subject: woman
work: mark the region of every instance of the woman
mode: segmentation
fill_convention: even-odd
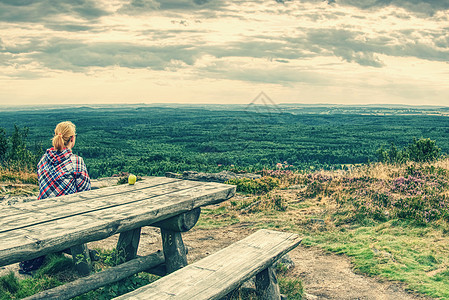
[[[71,121],[66,121],[58,124],[55,129],[55,134],[52,140],[53,147],[47,150],[38,163],[37,170],[39,186],[39,194],[38,199],[42,199],[71,194],[78,192],[90,190],[91,186],[90,178],[88,174],[86,166],[82,158],[72,153],[72,149],[76,141],[76,127]],[[21,262],[19,272],[29,274],[30,271],[38,269],[44,263],[45,255],[31,260]]]
[[[74,147],[76,140],[76,127],[71,121],[66,121],[58,124],[55,129],[55,134],[52,140],[53,147],[47,150],[39,162],[37,171],[39,184],[39,194],[38,199],[43,199],[76,193],[77,192],[90,190],[91,186],[90,179],[84,162],[82,158],[72,153],[71,149]]]

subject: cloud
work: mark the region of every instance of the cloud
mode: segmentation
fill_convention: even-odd
[[[204,0],[160,0],[160,6],[161,10],[181,10],[204,9],[218,9],[224,7],[228,5],[228,1],[222,0],[224,1]]]
[[[129,14],[131,15],[136,14],[140,14],[156,10],[160,8],[160,4],[158,1],[150,0],[133,0],[128,3],[123,5],[122,7],[117,10],[118,13]]]
[[[310,29],[306,31],[306,35],[302,42],[306,48],[313,49],[319,54],[327,56],[328,55],[334,55],[348,62],[355,62],[363,66],[382,67],[383,63],[374,54],[380,50],[375,47],[371,44],[367,43],[362,32],[345,30],[343,29]]]
[[[252,14],[253,4],[241,7],[242,11],[237,18],[232,19],[235,32],[222,31],[219,18],[206,19],[202,22],[195,22],[198,13],[211,14],[215,11],[231,15],[247,2],[232,1],[182,0],[137,0],[123,1],[109,24],[99,17],[109,13],[97,5],[97,1],[85,0],[45,0],[25,1],[0,0],[0,18],[3,13],[2,7],[6,7],[16,15],[16,22],[39,22],[51,30],[44,35],[24,33],[21,37],[0,40],[0,55],[5,65],[34,63],[49,69],[85,72],[92,67],[102,67],[118,66],[136,69],[168,70],[173,72],[180,69],[194,67],[200,59],[208,55],[221,64],[214,69],[225,72],[225,66],[234,67],[232,63],[236,57],[251,60],[263,59],[278,64],[271,72],[280,78],[263,74],[250,74],[258,69],[250,66],[245,70],[232,70],[225,76],[240,79],[246,78],[250,81],[273,82],[304,81],[291,66],[297,62],[319,57],[339,57],[343,62],[354,63],[364,67],[381,68],[385,66],[382,56],[411,57],[432,61],[449,61],[449,36],[446,28],[422,29],[415,26],[412,20],[408,21],[402,9],[395,18],[404,24],[399,31],[367,27],[374,20],[390,13],[376,15],[362,14],[363,20],[357,20],[352,16],[359,10],[334,8],[339,5],[357,6],[363,10],[397,4],[405,5],[403,0],[367,0],[362,3],[350,0],[339,0],[330,8],[321,1],[309,1],[321,3],[317,10],[311,10],[295,1],[287,1],[282,5],[273,1],[267,4],[261,1],[257,6],[260,11]],[[166,20],[162,27],[140,23],[147,17],[138,14],[156,12],[158,16]],[[136,14],[135,21],[128,26],[119,27],[116,22],[122,19],[128,21]],[[68,21],[60,21],[55,17],[68,15],[78,19]],[[272,20],[279,23],[278,13],[285,14],[285,26],[281,23],[271,24]],[[70,38],[62,35],[61,31],[80,33]],[[101,42],[92,37],[101,37],[105,33],[105,42]],[[247,31],[239,31],[243,24],[249,24]],[[180,17],[178,21],[169,22],[173,16]],[[310,23],[298,26],[299,20]],[[212,68],[207,71],[213,75],[217,73]],[[295,3],[303,10],[293,9]],[[278,12],[274,9],[279,6],[283,7]],[[345,20],[351,20],[351,24],[345,24]],[[410,1],[417,5],[419,1]],[[432,1],[421,1],[428,4]]]
[[[298,37],[253,36],[241,41],[226,42],[221,44],[208,45],[196,40],[185,38],[186,42],[175,44],[161,43],[157,45],[149,45],[127,42],[89,42],[73,39],[58,38],[42,39],[34,38],[13,46],[6,46],[0,39],[0,53],[8,64],[36,62],[49,69],[83,72],[92,67],[102,67],[119,66],[128,68],[177,71],[188,66],[193,67],[202,57],[209,56],[222,64],[214,69],[227,74],[227,78],[241,79],[246,78],[251,81],[259,81],[288,82],[294,80],[304,80],[288,67],[285,73],[278,70],[289,63],[317,57],[340,57],[343,61],[376,68],[385,67],[378,55],[386,55],[400,57],[408,56],[433,61],[447,61],[449,56],[448,35],[440,35],[436,32],[417,32],[410,30],[368,38],[364,32],[352,30],[315,28],[300,28]],[[280,63],[270,76],[259,73],[250,76],[256,70],[252,67],[247,71],[238,71],[226,72],[224,61],[231,61],[236,58],[259,59]],[[182,38],[193,34],[198,35],[202,31],[186,30],[151,31],[144,32],[149,38],[158,40]],[[422,42],[415,39],[417,35],[422,37]],[[207,71],[212,74],[216,72],[212,68]],[[291,71],[293,75],[286,75]],[[158,35],[152,38],[151,34]]]
[[[232,42],[222,45],[201,47],[203,52],[214,56],[218,58],[231,57],[246,57],[255,58],[278,59],[294,59],[310,57],[311,56],[307,49],[304,49],[290,45],[281,40],[274,40],[270,37],[266,37],[265,39],[259,38],[249,38],[245,41],[240,41]]]
[[[353,30],[341,29],[334,29],[314,28],[310,29],[302,28],[300,31],[306,34],[297,38],[288,38],[292,45],[297,45],[297,48],[308,49],[319,55],[334,55],[340,57],[344,60],[350,62],[355,62],[364,66],[381,67],[384,65],[377,56],[381,54],[400,57],[414,57],[431,61],[445,61],[449,60],[449,49],[447,45],[448,36],[440,32],[427,33],[425,30],[421,31],[411,30],[399,32],[379,34],[376,36],[368,36],[365,32]]]
[[[447,10],[449,9],[449,1],[445,0],[362,0],[364,1],[356,0],[337,0],[333,1],[340,5],[352,6],[357,7],[361,9],[375,9],[382,8],[388,6],[394,6],[398,7],[403,8],[409,11],[422,14],[433,15],[437,12]]]
[[[197,0],[159,0],[161,1],[153,0],[132,0],[127,3],[121,6],[116,12],[126,14],[132,15],[143,14],[156,11],[172,11],[181,12],[199,10],[210,10],[209,14],[210,13],[223,8],[227,6],[227,1]]]
[[[86,20],[94,20],[109,13],[98,7],[97,2],[92,0],[18,0],[0,0],[0,19],[4,22],[39,22],[52,19],[57,16],[67,16],[67,15]]]
[[[237,80],[247,82],[273,84],[278,84],[286,86],[290,86],[296,83],[306,83],[318,85],[329,84],[329,79],[325,78],[317,73],[306,69],[293,66],[285,67],[282,62],[275,62],[257,60],[257,64],[253,61],[245,59],[235,59],[233,60],[219,60],[207,66],[201,67],[197,69],[197,73],[198,77],[205,76],[209,78]]]
[[[82,72],[91,67],[102,67],[117,66],[129,68],[147,68],[155,70],[162,70],[170,65],[175,60],[180,61],[187,65],[193,64],[195,60],[195,52],[191,50],[189,45],[155,46],[146,46],[129,43],[90,43],[88,44],[76,41],[69,41],[61,39],[53,39],[47,43],[42,44],[39,52],[34,52],[27,55],[30,60],[39,62],[44,66],[51,69],[62,70],[68,70],[76,72]]]
[[[88,31],[94,30],[95,26],[76,24],[53,24],[49,23],[51,24],[46,24],[45,28],[46,27],[53,30],[58,31],[76,32],[85,31],[87,32]]]
[[[449,1],[445,0],[301,0],[301,2],[305,2],[317,4],[319,3],[326,2],[330,5],[335,6],[346,6],[355,7],[364,10],[375,10],[387,7],[392,6],[405,9],[410,12],[416,13],[417,15],[421,15],[432,16],[436,13],[440,11],[444,11],[449,10]],[[287,5],[296,1],[300,1],[298,0],[285,1],[279,0],[275,0],[273,1]]]

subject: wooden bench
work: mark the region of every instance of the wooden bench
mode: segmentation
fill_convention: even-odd
[[[181,233],[190,230],[197,222],[202,206],[219,203],[232,197],[235,193],[235,186],[217,183],[191,181],[160,177],[153,177],[138,182],[134,185],[123,185],[82,192],[65,196],[24,203],[18,205],[1,207],[0,212],[0,267],[70,248],[78,270],[82,275],[88,275],[90,271],[90,259],[85,243],[104,239],[120,232],[117,249],[125,261],[139,265],[139,262],[131,262],[136,256],[142,226],[156,226],[160,228],[163,242],[163,253],[156,253],[146,259],[146,267],[150,267],[165,260],[166,267],[168,274],[187,265],[186,253],[182,239]]]
[[[260,230],[255,233],[214,254],[174,272],[148,285],[114,299],[183,299],[188,300],[193,299],[197,300],[204,299],[221,299],[240,286],[244,282],[256,274],[256,289],[260,299],[280,299],[280,292],[272,265],[275,261],[298,245],[302,241],[297,234],[279,232],[268,230]]]

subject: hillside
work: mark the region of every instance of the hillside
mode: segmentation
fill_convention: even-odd
[[[303,280],[305,292],[314,295],[338,295],[329,287],[334,285],[336,290],[345,290],[338,286],[346,283],[340,281],[337,275],[318,275],[333,264],[338,268],[338,258],[327,255],[323,250],[345,255],[350,261],[353,269],[366,276],[374,276],[375,280],[348,274],[348,278],[353,278],[355,288],[357,280],[367,281],[362,286],[373,286],[364,291],[366,296],[377,289],[418,292],[432,298],[449,298],[449,235],[449,159],[445,158],[433,163],[375,164],[346,167],[340,170],[326,170],[294,172],[280,168],[275,170],[265,170],[261,179],[237,179],[231,182],[237,185],[239,192],[237,196],[223,204],[205,209],[195,230],[185,236],[193,247],[191,254],[193,259],[201,257],[206,251],[214,251],[234,239],[258,228],[274,228],[299,233],[304,236],[303,246],[313,248],[301,248],[301,253],[291,254],[299,267],[284,274],[285,282],[298,288],[298,279]],[[36,191],[33,174],[11,174],[7,176],[2,170],[1,206],[15,203],[18,195],[35,195]],[[208,231],[211,241],[205,241],[198,245],[194,231]],[[115,240],[108,241],[92,244],[101,248],[113,248]],[[158,247],[151,230],[143,238],[150,238],[148,247]],[[108,185],[117,183],[114,179],[96,181],[95,185]],[[316,281],[329,280],[328,290],[322,290]],[[314,260],[316,265],[299,265],[302,259]],[[218,229],[228,233],[222,237],[214,233]],[[350,267],[333,272],[352,272]],[[384,281],[380,286],[376,285],[378,281]],[[331,296],[322,299],[338,299]],[[316,267],[316,272],[309,270]],[[340,291],[339,299],[343,299]]]

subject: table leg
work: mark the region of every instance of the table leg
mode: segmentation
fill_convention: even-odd
[[[161,227],[161,231],[163,250],[165,258],[166,270],[167,274],[171,273],[187,265],[186,250],[183,242],[182,237],[180,232],[173,231],[162,228]]]
[[[89,249],[87,248],[87,244],[82,244],[80,245],[72,246],[70,249],[76,269],[80,275],[85,276],[89,275],[91,270],[91,261],[89,253]]]
[[[255,281],[257,296],[258,294],[258,299],[264,300],[268,300],[281,299],[279,286],[276,277],[273,267],[269,267],[256,275],[256,281]]]
[[[194,227],[198,220],[202,209],[198,207],[192,210],[159,222],[153,224],[151,225],[161,228],[163,250],[165,258],[166,272],[168,274],[173,272],[187,265],[186,249],[182,239],[181,232],[185,232]]]
[[[136,258],[137,254],[138,247],[140,240],[141,227],[124,232],[122,232],[119,237],[116,248],[118,252],[120,259],[123,259],[123,262]]]

